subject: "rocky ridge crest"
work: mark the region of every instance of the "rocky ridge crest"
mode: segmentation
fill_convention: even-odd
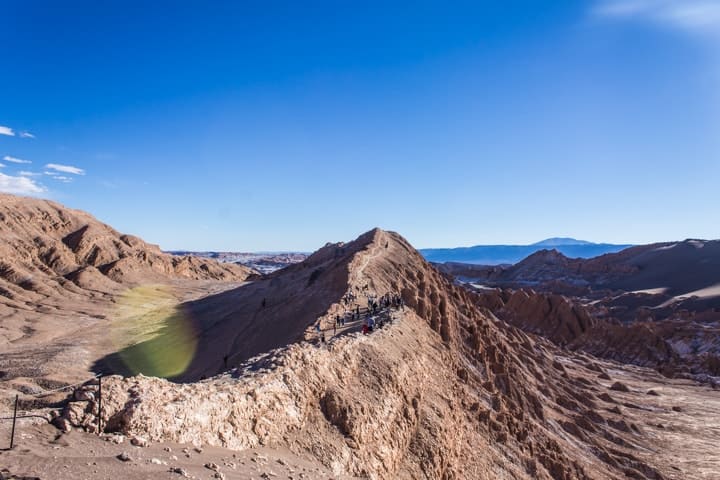
[[[243,448],[258,444],[283,447],[311,454],[338,474],[387,478],[477,479],[502,477],[552,479],[619,478],[663,478],[663,474],[644,457],[642,428],[627,422],[621,410],[604,409],[609,387],[590,380],[604,369],[587,356],[568,357],[549,343],[499,321],[489,310],[478,308],[476,295],[454,285],[435,270],[399,235],[374,229],[349,244],[329,245],[316,254],[323,258],[347,258],[335,267],[347,267],[344,291],[400,292],[408,308],[393,324],[369,336],[354,334],[334,339],[326,346],[301,341],[249,362],[233,372],[196,383],[180,385],[159,379],[143,377],[107,378],[108,400],[102,414],[106,429],[147,436],[150,441],[175,440]],[[343,308],[339,297],[326,310],[327,319]]]

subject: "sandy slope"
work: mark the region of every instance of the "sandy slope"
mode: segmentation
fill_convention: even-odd
[[[248,480],[266,478],[319,480],[348,478],[334,475],[311,457],[293,454],[289,450],[260,448],[237,451],[209,446],[196,450],[192,444],[158,443],[145,447],[132,446],[127,439],[120,445],[93,435],[78,431],[60,435],[54,427],[47,425],[23,425],[18,432],[17,448],[12,451],[0,451],[0,473],[51,479],[59,478],[97,480],[126,479],[130,480],[165,479],[181,479],[183,475],[169,470],[182,469],[188,477],[198,479],[225,478],[229,480]],[[213,469],[205,466],[210,464],[216,464],[223,477],[216,477]],[[0,441],[5,441],[7,431],[0,428]],[[122,461],[117,457],[125,452],[131,460]]]
[[[216,293],[241,284],[251,272],[244,267],[220,264],[211,260],[167,255],[138,238],[120,233],[84,212],[69,209],[50,201],[0,194],[0,401],[15,391],[37,392],[88,377],[95,360],[120,348],[123,343],[133,341],[120,334],[125,325],[137,323],[134,319],[158,303],[175,304]],[[134,310],[130,304],[134,300],[138,304]]]

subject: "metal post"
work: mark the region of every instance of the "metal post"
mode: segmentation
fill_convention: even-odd
[[[102,405],[102,375],[98,375],[98,408],[97,425],[98,435],[102,434],[101,433],[101,425]]]
[[[14,438],[16,423],[18,404],[19,400],[19,396],[20,395],[16,394],[14,409],[13,420],[11,434],[10,449],[13,449],[14,445]]]

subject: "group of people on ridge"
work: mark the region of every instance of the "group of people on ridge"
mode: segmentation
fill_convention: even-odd
[[[333,328],[333,336],[337,334],[338,328],[344,327],[347,321],[355,321],[363,319],[362,328],[363,334],[368,334],[381,327],[392,319],[389,310],[404,308],[404,302],[400,294],[394,293],[387,293],[379,297],[373,293],[367,293],[367,308],[365,312],[361,312],[361,309],[357,302],[358,295],[352,291],[345,294],[342,299],[342,303],[348,308],[354,304],[354,308],[347,310],[342,314],[336,314],[334,319]],[[320,319],[314,327],[321,343],[326,343],[325,333],[322,328]],[[382,315],[384,310],[387,310],[388,316]]]

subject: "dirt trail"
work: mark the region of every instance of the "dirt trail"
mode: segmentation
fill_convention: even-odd
[[[333,475],[331,471],[312,459],[281,448],[276,449],[260,447],[241,451],[230,450],[220,447],[206,446],[198,450],[190,443],[167,442],[150,444],[146,447],[132,446],[127,438],[120,444],[104,440],[95,435],[75,431],[61,435],[51,425],[23,425],[18,434],[17,447],[12,451],[0,451],[0,478],[9,478],[13,474],[49,480],[58,478],[103,480],[120,479],[136,480],[159,479],[177,480],[184,477],[170,469],[181,469],[190,478],[200,479],[223,478],[230,480],[248,480],[264,478],[320,480],[334,479],[345,480],[353,477]],[[0,449],[4,446],[5,434],[0,425]],[[215,470],[207,467],[215,465],[222,476],[215,476]],[[125,462],[118,458],[123,452],[129,459]]]

